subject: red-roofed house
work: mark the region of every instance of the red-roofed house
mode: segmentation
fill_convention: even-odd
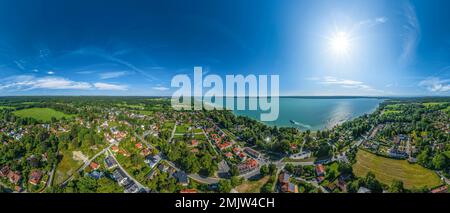
[[[197,146],[198,145],[198,141],[196,140],[192,140],[191,142],[191,146]]]
[[[195,189],[184,189],[179,192],[181,193],[197,193],[197,190]]]
[[[448,186],[444,185],[446,186],[442,186],[438,188],[431,190],[431,193],[448,193]]]
[[[101,166],[99,164],[95,162],[91,162],[90,164],[90,168],[94,170],[96,170]]]
[[[140,149],[144,148],[143,147],[142,143],[136,143],[135,146],[136,148]]]
[[[21,179],[21,175],[17,172],[10,171],[7,176],[10,182],[14,184],[17,184],[20,180]]]
[[[116,153],[119,152],[119,147],[115,146],[113,146],[112,145],[111,150]]]
[[[33,185],[37,185],[41,182],[39,181],[41,180],[43,175],[42,172],[38,171],[34,171],[30,174],[29,183]]]
[[[325,173],[325,169],[323,165],[322,164],[318,164],[315,169],[316,171],[317,176],[323,176]]]

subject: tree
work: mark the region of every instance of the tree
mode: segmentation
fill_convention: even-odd
[[[364,179],[364,185],[372,191],[372,192],[377,193],[381,193],[383,191],[381,183],[379,181],[375,179],[375,174],[369,171]]]
[[[262,166],[261,165],[260,171],[261,175],[265,176],[269,174],[269,169],[267,165],[266,164]]]
[[[440,170],[448,167],[447,162],[446,164],[447,158],[446,160],[445,154],[444,156],[441,152],[440,154],[435,155],[432,160],[433,165],[435,169]]]
[[[236,165],[232,165],[231,170],[230,168],[230,172],[231,176],[238,176],[239,174],[239,170],[237,166]]]
[[[389,188],[389,192],[394,193],[401,193],[405,192],[405,190],[403,182],[399,180],[393,180],[393,181],[390,187]]]
[[[275,164],[270,164],[269,166],[269,170],[270,174],[275,174],[277,170],[277,168]]]
[[[232,187],[231,182],[228,180],[220,180],[218,184],[218,191],[221,193],[229,193],[231,191]]]

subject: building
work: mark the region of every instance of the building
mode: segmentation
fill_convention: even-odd
[[[298,186],[295,184],[289,182],[289,183],[282,184],[281,189],[282,192],[287,193],[298,193]]]
[[[117,167],[117,163],[115,159],[111,156],[109,156],[105,158],[105,163],[107,168],[110,169]]]
[[[91,162],[90,164],[90,168],[93,170],[97,170],[100,166],[99,164],[95,162]]]
[[[446,185],[444,186],[442,186],[438,188],[431,190],[431,193],[448,193],[448,186]]]
[[[29,179],[29,183],[33,185],[37,185],[39,184],[41,180],[43,175],[42,172],[36,170],[36,171],[31,172]]]
[[[281,184],[285,184],[290,182],[290,177],[291,177],[288,173],[284,172],[283,172],[281,173],[280,173],[279,177],[279,181]]]
[[[244,151],[250,155],[251,156],[255,158],[260,158],[261,154],[257,151],[251,148],[247,147],[246,148],[245,146]]]
[[[17,172],[9,171],[8,175],[7,176],[10,182],[14,184],[18,184],[21,179],[21,176],[19,172]]]
[[[316,165],[316,168],[315,168],[317,176],[324,176],[325,174],[325,167],[321,164]]]
[[[119,147],[117,146],[112,146],[111,148],[112,152],[116,152],[115,153],[119,152]]]
[[[259,164],[258,163],[255,159],[249,158],[251,159],[247,159],[245,162],[238,165],[238,169],[240,173],[240,174],[244,174],[249,172],[257,168],[258,168]]]
[[[136,142],[135,147],[139,149],[143,149],[143,147],[142,143],[137,143]]]
[[[136,183],[135,184],[132,180],[129,185],[128,183],[128,185],[125,188],[124,192],[127,193],[137,193],[139,192],[139,188]]]
[[[181,171],[176,171],[178,172],[173,173],[173,177],[177,180],[178,183],[184,186],[187,186],[189,184],[189,180],[187,174],[185,172]]]
[[[144,162],[148,164],[151,168],[155,167],[159,162],[161,159],[162,158],[158,155],[153,155],[155,156],[150,155],[148,156],[147,156]]]
[[[371,193],[371,190],[367,188],[363,187],[360,187],[357,192],[358,193]]]
[[[197,190],[195,189],[184,189],[179,192],[181,193],[197,193]]]
[[[1,168],[0,171],[0,177],[6,177],[10,171],[10,170],[9,166],[5,166]]]
[[[130,184],[130,182],[128,178],[124,172],[120,169],[117,169],[113,171],[112,176],[120,185],[125,186],[129,184]]]

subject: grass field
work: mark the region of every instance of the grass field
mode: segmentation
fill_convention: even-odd
[[[53,185],[61,184],[62,183],[81,167],[82,163],[83,162],[74,160],[72,156],[74,154],[70,151],[66,151],[62,153],[63,155],[62,159],[57,166],[53,183]]]
[[[256,181],[244,181],[244,183],[236,187],[236,190],[240,193],[259,193],[262,186],[269,180],[269,176],[264,177]]]
[[[354,164],[353,169],[355,175],[360,177],[365,176],[367,172],[372,171],[375,175],[376,179],[385,184],[390,185],[394,179],[401,180],[406,188],[410,188],[414,187],[419,188],[425,186],[432,188],[441,184],[441,181],[436,173],[421,166],[416,164],[411,164],[404,160],[397,160],[378,156],[363,150],[359,150],[356,157],[357,162]]]
[[[63,117],[69,118],[73,116],[74,115],[68,115],[64,113],[48,108],[28,108],[30,109],[26,109],[15,111],[14,114],[20,117],[29,117],[33,118],[37,120],[44,121],[44,122],[51,121],[51,118],[54,117],[57,119],[61,119]]]

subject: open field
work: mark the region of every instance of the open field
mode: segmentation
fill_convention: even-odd
[[[269,176],[267,176],[265,177],[255,181],[244,181],[244,183],[236,187],[236,190],[240,193],[259,193],[262,186],[269,180]]]
[[[378,156],[363,150],[359,150],[356,157],[357,162],[353,166],[353,170],[356,176],[364,176],[370,171],[374,173],[377,180],[385,184],[390,185],[394,179],[401,180],[404,184],[406,188],[410,188],[414,187],[419,188],[425,186],[429,187],[433,187],[437,186],[441,184],[440,180],[436,173],[421,166],[416,164],[411,164],[404,160],[397,160]]]
[[[28,108],[30,109],[26,109],[15,111],[14,114],[20,117],[29,117],[33,118],[37,120],[44,121],[44,122],[51,121],[51,118],[54,117],[59,120],[59,119],[64,118],[62,117],[69,118],[73,116],[74,115],[68,115],[62,112],[57,111],[49,108]]]
[[[63,154],[61,160],[57,166],[56,170],[53,184],[60,184],[62,183],[79,169],[83,163],[81,161],[77,161],[73,159],[73,153],[69,151],[66,151],[61,154]]]

